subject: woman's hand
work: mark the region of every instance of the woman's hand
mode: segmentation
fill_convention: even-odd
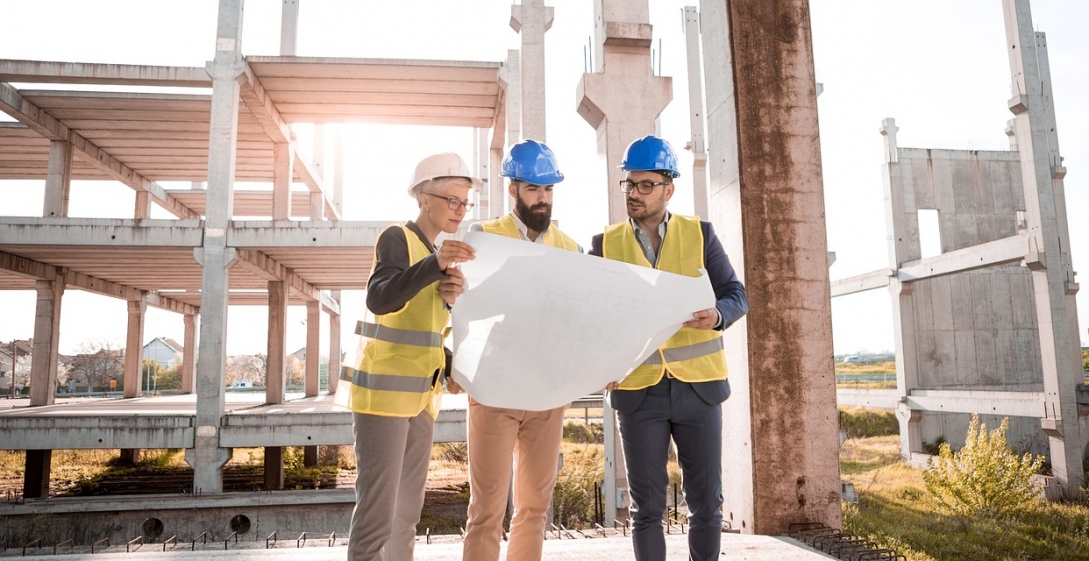
[[[445,270],[443,278],[439,282],[438,288],[440,296],[449,306],[453,306],[457,297],[464,291],[464,278],[462,273],[459,269],[451,267]]]
[[[446,272],[451,265],[471,260],[475,257],[475,251],[472,246],[463,242],[455,240],[446,240],[441,244],[436,253],[436,258],[439,269]]]
[[[462,393],[463,389],[460,385],[451,378],[446,378],[446,389],[448,393],[456,395]]]
[[[713,329],[720,321],[718,311],[713,308],[696,312],[692,315],[694,319],[684,322],[683,326],[698,329]]]

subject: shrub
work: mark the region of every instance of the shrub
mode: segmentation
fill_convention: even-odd
[[[925,486],[941,507],[955,514],[966,515],[980,514],[993,515],[1016,513],[1039,500],[1038,491],[1031,478],[1041,467],[1044,458],[1026,453],[1020,457],[1010,449],[1005,436],[1008,429],[1008,418],[1003,419],[998,429],[988,432],[985,424],[981,424],[977,414],[973,414],[967,433],[965,446],[955,453],[947,442],[942,444],[936,460],[928,462],[928,469],[923,474]]]
[[[556,524],[571,528],[589,527],[594,523],[595,485],[600,483],[604,477],[604,461],[602,448],[598,446],[573,447],[564,447],[563,467],[559,471],[553,497],[553,505]]]
[[[878,436],[899,435],[899,424],[894,412],[890,411],[856,408],[838,408],[838,414],[839,428],[845,431],[848,438],[866,438]]]
[[[596,443],[601,445],[604,441],[604,430],[602,424],[588,424],[580,422],[569,421],[564,424],[563,431],[563,440],[574,443],[587,444]]]

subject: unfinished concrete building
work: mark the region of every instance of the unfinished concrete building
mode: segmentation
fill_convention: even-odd
[[[834,296],[887,286],[892,299],[897,361],[897,388],[893,397],[901,427],[902,457],[925,464],[924,447],[944,438],[957,447],[963,445],[970,414],[978,413],[989,428],[996,428],[1004,417],[1010,417],[1009,440],[1014,447],[1046,455],[1051,467],[1049,497],[1080,497],[1084,476],[1082,466],[1087,436],[1084,424],[1087,397],[1081,376],[1075,296],[1078,288],[1072,267],[1063,182],[1065,171],[1059,149],[1045,33],[1034,32],[1027,0],[1004,0],[1012,86],[1008,106],[1014,117],[1008,124],[1010,151],[950,150],[898,147],[896,122],[887,118],[880,130],[885,142],[884,184],[890,268],[832,283]],[[937,213],[941,255],[923,257],[921,248],[920,211]]]

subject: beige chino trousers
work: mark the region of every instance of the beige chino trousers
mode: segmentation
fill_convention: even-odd
[[[540,412],[489,407],[470,399],[468,421],[468,439],[470,498],[463,554],[463,561],[498,561],[512,470],[514,474],[513,493],[514,509],[506,561],[540,561],[547,517],[557,476],[557,463],[562,435],[565,406]]]

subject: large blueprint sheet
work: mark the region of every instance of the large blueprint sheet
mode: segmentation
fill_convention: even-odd
[[[714,293],[706,276],[688,277],[481,232],[469,232],[464,241],[475,248],[476,259],[459,265],[466,279],[466,291],[460,295],[452,312],[454,361],[452,367],[453,378],[476,400],[488,406],[540,411],[561,406],[622,379],[689,320],[694,312],[714,307]]]

